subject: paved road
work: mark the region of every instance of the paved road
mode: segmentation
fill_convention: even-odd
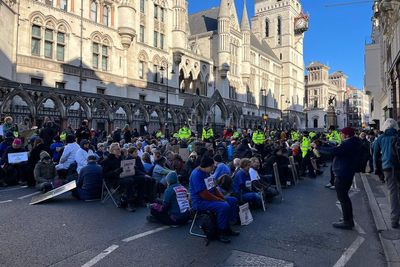
[[[385,266],[383,252],[376,233],[366,197],[361,181],[357,178],[358,191],[352,192],[352,197],[356,221],[359,225],[355,231],[338,230],[331,227],[331,222],[337,220],[341,215],[336,203],[335,192],[324,188],[328,177],[320,177],[314,180],[308,178],[296,186],[285,190],[283,203],[276,202],[269,206],[266,212],[259,211],[253,212],[254,221],[251,225],[239,228],[241,235],[233,239],[229,245],[213,242],[206,248],[204,239],[188,235],[189,226],[174,228],[163,228],[159,225],[146,222],[147,210],[143,208],[134,213],[129,213],[114,207],[111,202],[103,205],[97,202],[84,203],[74,200],[67,194],[45,204],[32,206],[28,204],[31,197],[22,198],[36,191],[28,188],[15,188],[0,191],[0,266],[167,266],[317,266],[369,266],[374,267]]]

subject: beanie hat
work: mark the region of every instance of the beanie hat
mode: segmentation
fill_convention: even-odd
[[[44,151],[43,150],[40,154],[40,160],[44,160],[45,158],[49,158],[50,160],[50,156],[48,152]]]
[[[201,161],[200,167],[203,168],[207,168],[214,165],[214,160],[212,158],[208,157],[204,157]]]
[[[355,135],[355,131],[354,129],[350,127],[345,127],[347,128],[343,128],[341,131],[341,133],[342,133],[351,137],[353,137]]]
[[[75,141],[75,135],[70,134],[69,136],[68,134],[66,140],[67,144],[72,143],[76,142]]]
[[[214,159],[214,161],[219,163],[222,162],[222,156],[220,155],[215,155],[213,159]]]
[[[170,185],[178,183],[178,177],[176,173],[177,172],[171,172],[167,175],[166,179],[169,185]]]
[[[17,145],[18,146],[22,145],[22,143],[21,139],[18,138],[14,139],[13,144],[13,145]]]

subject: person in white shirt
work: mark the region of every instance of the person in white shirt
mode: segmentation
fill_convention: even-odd
[[[56,165],[56,170],[59,171],[64,170],[68,170],[71,164],[75,162],[75,159],[76,153],[80,148],[78,144],[76,143],[74,135],[68,135],[66,139],[67,145],[65,146],[58,165]]]
[[[80,147],[76,153],[75,158],[76,164],[77,162],[77,173],[79,174],[81,169],[86,166],[88,162],[87,161],[88,156],[93,155],[94,155],[94,153],[90,148],[90,143],[87,139],[83,139],[80,143]]]

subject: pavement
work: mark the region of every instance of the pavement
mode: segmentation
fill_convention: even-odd
[[[134,214],[114,207],[113,202],[81,202],[73,199],[68,193],[47,202],[32,206],[28,204],[35,189],[17,187],[0,189],[0,266],[155,266],[305,266],[309,267],[334,266],[369,266],[373,267],[388,266],[379,237],[382,233],[378,232],[373,216],[370,210],[369,200],[361,177],[357,175],[355,186],[351,193],[357,226],[355,230],[350,231],[335,229],[330,224],[342,216],[337,204],[336,192],[323,187],[329,180],[329,168],[325,168],[323,175],[314,180],[306,178],[297,185],[284,190],[284,200],[269,204],[265,213],[261,210],[252,211],[254,220],[250,225],[234,228],[242,233],[239,237],[233,237],[231,244],[223,244],[213,240],[207,247],[204,239],[189,235],[189,224],[178,228],[166,227],[158,224],[148,223],[145,218],[149,214],[146,208],[139,209]]]
[[[386,261],[389,266],[400,266],[400,229],[395,229],[391,228],[390,211],[390,206],[388,200],[388,191],[386,185],[382,183],[376,175],[372,174],[361,174],[361,178],[367,193],[369,203],[374,219],[379,238],[384,249]]]

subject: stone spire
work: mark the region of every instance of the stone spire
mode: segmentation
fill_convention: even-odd
[[[242,13],[241,30],[244,31],[250,31],[250,25],[249,21],[247,8],[246,4],[246,0],[244,0],[243,15]]]
[[[221,0],[219,12],[218,18],[230,18],[230,13],[229,0]]]

